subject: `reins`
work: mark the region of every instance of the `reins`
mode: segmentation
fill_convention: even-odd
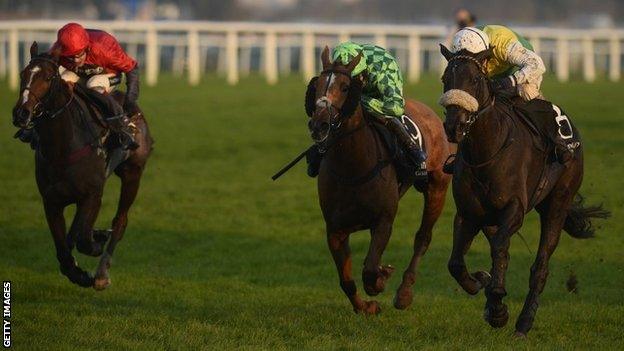
[[[511,129],[507,127],[507,134],[503,144],[494,154],[494,155],[484,162],[473,164],[467,161],[463,155],[459,146],[457,156],[462,163],[464,165],[470,168],[481,168],[489,165],[501,156],[513,142],[513,139],[510,139]],[[494,96],[491,103],[487,106],[479,110],[470,113],[468,118],[466,130],[464,134],[467,137],[472,126],[483,113],[489,109],[494,107],[496,102],[496,96]],[[451,58],[449,62],[456,60],[463,59],[475,64],[479,69],[480,72],[485,75],[485,67],[481,62],[472,56],[464,55],[458,55]]]
[[[329,150],[341,140],[352,135],[366,127],[370,122],[362,115],[363,120],[357,127],[342,133],[340,133],[329,140],[331,133],[339,130],[345,120],[349,119],[355,114],[353,113],[347,116],[343,116],[343,107],[338,107],[331,103],[327,106],[336,111],[333,115],[330,115],[330,125],[327,137],[328,142],[322,149],[319,147],[320,153],[325,153]],[[362,176],[350,177],[341,176],[328,166],[330,175],[344,185],[355,186],[363,184],[373,179],[380,174],[381,171],[392,163],[392,159],[382,160],[379,142],[379,138],[373,129],[373,137],[375,141],[377,160],[376,165]],[[352,78],[350,72],[336,69],[325,69],[320,74],[329,74],[323,95],[326,96],[330,86],[332,74],[339,74],[347,76],[351,84]]]
[[[24,90],[28,89],[30,94],[38,101],[34,108],[35,112],[40,105],[42,108],[41,112],[35,116],[38,117],[45,116],[50,119],[53,119],[65,110],[74,100],[74,93],[70,91],[70,96],[67,102],[59,109],[52,113],[49,112],[46,106],[49,101],[53,99],[54,95],[60,86],[61,82],[61,77],[58,71],[59,67],[57,62],[44,56],[35,56],[29,63],[30,66],[33,62],[42,61],[50,63],[54,65],[54,74],[49,78],[50,82],[50,87],[43,97],[39,97],[30,90],[30,85],[26,86]],[[32,121],[33,124],[37,123],[38,118]]]

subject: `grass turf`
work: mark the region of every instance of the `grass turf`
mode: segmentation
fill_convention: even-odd
[[[13,281],[13,340],[15,349],[373,349],[463,349],[474,348],[615,349],[621,346],[624,321],[624,227],[617,219],[623,216],[624,198],[621,189],[624,167],[619,154],[624,152],[622,95],[624,84],[546,81],[544,93],[565,108],[583,134],[586,153],[586,173],[582,191],[590,203],[601,202],[614,213],[611,220],[600,222],[596,239],[578,241],[564,234],[551,262],[549,278],[533,330],[527,340],[514,340],[510,335],[528,289],[529,268],[533,261],[539,239],[537,217],[529,214],[521,231],[530,249],[514,235],[507,284],[510,323],[504,328],[494,331],[482,319],[483,293],[473,298],[464,293],[447,272],[446,263],[451,247],[451,226],[454,207],[450,190],[444,212],[434,231],[433,241],[421,267],[413,306],[405,311],[394,310],[390,302],[411,254],[413,234],[420,220],[421,196],[413,191],[403,199],[383,261],[398,267],[385,292],[376,298],[382,303],[382,314],[373,318],[355,315],[339,287],[334,265],[325,243],[324,225],[317,202],[315,181],[306,177],[302,164],[274,183],[269,176],[309,144],[303,107],[304,82],[298,77],[286,78],[273,88],[253,76],[230,88],[219,78],[207,77],[199,87],[189,88],[184,81],[162,76],[158,88],[143,88],[141,100],[156,142],[124,239],[118,246],[111,271],[112,286],[103,292],[76,287],[60,274],[35,183],[32,150],[11,138],[10,109],[18,96],[0,83],[0,104],[4,122],[0,124],[0,278]],[[437,78],[427,77],[420,84],[407,86],[405,93],[434,107],[441,88]],[[112,176],[106,191],[97,227],[108,227],[117,201],[119,180]],[[489,247],[480,235],[466,257],[470,271],[490,267]],[[352,235],[355,275],[359,278],[369,236],[362,232]],[[567,293],[565,283],[572,271],[578,278],[578,294]],[[93,271],[98,260],[75,254],[82,267]]]

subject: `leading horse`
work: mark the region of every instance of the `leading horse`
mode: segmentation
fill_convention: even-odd
[[[30,49],[31,60],[21,73],[20,96],[13,110],[13,122],[15,126],[23,128],[34,126],[39,139],[35,154],[36,181],[41,195],[48,225],[53,237],[61,272],[72,282],[83,287],[93,287],[100,291],[110,284],[108,271],[116,245],[122,238],[128,222],[128,212],[137,194],[141,177],[152,148],[152,141],[147,124],[141,112],[132,118],[137,131],[136,137],[140,147],[130,152],[127,158],[113,170],[121,179],[121,191],[117,211],[112,223],[112,230],[94,232],[93,227],[99,211],[106,178],[106,149],[103,142],[109,132],[96,111],[90,107],[91,102],[61,79],[59,72],[59,55],[39,54],[37,44],[33,43]],[[74,244],[80,253],[101,258],[94,278],[79,267],[72,254]],[[72,203],[77,205],[75,216],[67,233],[63,209]]]
[[[329,62],[329,50],[326,46],[321,56],[323,67],[321,74],[310,82],[306,96],[306,110],[311,117],[308,125],[313,139],[318,147],[324,151],[318,178],[318,191],[321,208],[326,224],[327,242],[337,268],[341,288],[349,299],[356,313],[375,314],[381,312],[377,301],[365,301],[360,298],[352,274],[352,264],[348,236],[355,231],[370,229],[371,240],[362,275],[365,292],[372,297],[384,290],[386,282],[394,270],[391,266],[381,266],[381,257],[390,237],[400,198],[412,187],[414,179],[398,182],[397,170],[392,163],[392,155],[373,126],[372,117],[366,115],[360,104],[362,85],[360,81],[351,78],[351,72],[361,58],[361,53],[347,65]],[[442,165],[450,152],[441,121],[435,113],[424,104],[410,100],[406,102],[406,113],[421,129],[428,152],[427,166],[429,181],[427,185],[418,189],[424,194],[424,207],[421,225],[415,236],[412,259],[404,273],[402,282],[396,293],[394,303],[396,308],[403,309],[411,305],[413,297],[412,287],[416,279],[416,269],[431,240],[432,229],[442,210],[450,177],[442,172]]]
[[[605,218],[609,214],[599,206],[584,208],[578,192],[583,178],[583,150],[578,132],[568,120],[568,133],[572,133],[579,141],[574,158],[564,165],[553,161],[553,147],[544,144],[531,130],[514,107],[516,103],[491,91],[484,67],[491,54],[492,48],[476,55],[465,50],[454,54],[441,44],[441,53],[449,61],[443,76],[444,92],[439,102],[446,108],[445,129],[450,142],[459,143],[453,178],[453,194],[457,210],[454,222],[453,247],[448,266],[449,271],[466,292],[473,295],[484,287],[486,299],[484,318],[493,327],[503,327],[509,318],[507,307],[501,300],[506,296],[505,275],[508,266],[510,237],[521,228],[525,214],[535,208],[540,215],[541,235],[536,259],[531,268],[529,285],[530,289],[515,327],[517,336],[524,337],[531,328],[537,311],[539,296],[545,287],[549,260],[558,244],[562,229],[575,238],[587,238],[593,236],[590,218]],[[464,259],[473,239],[481,229],[490,243],[492,264],[490,273],[480,271],[469,275]],[[559,108],[552,105],[553,124]],[[560,114],[557,119],[567,120],[565,115]]]

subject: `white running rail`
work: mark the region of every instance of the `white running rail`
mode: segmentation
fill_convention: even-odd
[[[144,81],[151,86],[156,85],[161,70],[169,70],[175,75],[186,73],[189,84],[196,86],[207,69],[207,59],[213,59],[214,63],[212,70],[224,75],[230,84],[236,84],[242,76],[255,69],[263,74],[269,84],[276,84],[280,74],[287,74],[294,70],[300,72],[306,81],[318,71],[320,50],[326,45],[332,46],[341,41],[350,40],[372,42],[392,50],[410,82],[416,82],[424,71],[440,72],[444,65],[443,59],[439,53],[438,44],[447,40],[449,28],[435,25],[344,25],[332,24],[179,21],[122,22],[115,21],[83,21],[85,27],[102,29],[114,34],[126,48],[130,55],[138,58],[144,70]],[[584,80],[591,82],[601,73],[613,81],[621,80],[623,29],[597,29],[591,30],[525,27],[514,29],[528,38],[538,52],[544,59],[549,70],[554,72],[560,81],[568,80],[571,74],[580,73]],[[0,79],[7,78],[10,89],[17,89],[20,69],[29,61],[29,45],[35,40],[44,46],[50,45],[56,39],[56,32],[67,21],[0,21]],[[164,51],[171,52],[169,67],[164,67]],[[255,52],[257,60],[252,59]]]

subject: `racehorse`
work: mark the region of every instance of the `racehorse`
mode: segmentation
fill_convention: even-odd
[[[439,102],[446,108],[445,130],[450,142],[459,143],[453,178],[453,193],[457,211],[454,222],[453,247],[448,266],[449,271],[466,292],[473,295],[484,287],[486,299],[484,318],[493,327],[503,327],[509,318],[507,307],[501,300],[506,296],[505,275],[508,266],[510,239],[521,227],[525,214],[535,208],[540,215],[541,235],[537,256],[531,270],[529,285],[530,289],[515,327],[517,336],[524,337],[531,328],[537,311],[539,295],[543,291],[548,273],[548,262],[558,243],[562,229],[575,238],[587,238],[593,235],[590,218],[607,218],[608,213],[598,206],[584,208],[582,198],[578,193],[583,178],[583,151],[578,131],[561,111],[544,101],[552,110],[553,120],[557,112],[559,121],[567,120],[568,132],[578,140],[574,158],[564,165],[553,161],[553,146],[542,147],[543,143],[531,130],[513,106],[514,102],[491,92],[484,66],[493,49],[475,55],[464,50],[454,54],[441,44],[441,52],[449,62],[443,75],[444,93]],[[469,275],[464,259],[473,239],[481,229],[490,243],[492,266],[489,273],[481,271]]]
[[[53,237],[61,272],[72,282],[83,287],[93,287],[97,290],[105,289],[110,283],[108,271],[116,245],[122,239],[128,220],[128,212],[137,194],[142,173],[151,151],[153,142],[146,122],[141,113],[131,117],[138,133],[136,137],[140,147],[130,152],[127,158],[113,169],[121,179],[121,191],[116,215],[112,222],[112,229],[94,232],[93,227],[99,211],[106,177],[106,148],[104,140],[109,133],[97,110],[93,109],[85,96],[76,92],[77,88],[62,80],[59,73],[59,57],[55,54],[39,54],[36,41],[30,48],[31,61],[21,73],[21,83],[20,96],[13,110],[13,125],[23,128],[34,126],[39,139],[35,154],[36,181],[41,195],[48,225]],[[101,258],[94,278],[79,267],[72,255],[74,244],[82,254]],[[63,212],[65,207],[71,204],[77,204],[76,213],[68,233]]]
[[[393,156],[374,127],[373,117],[367,116],[360,103],[363,82],[351,77],[352,71],[362,57],[361,53],[347,65],[329,62],[329,50],[326,46],[321,56],[324,71],[310,82],[306,96],[306,110],[311,117],[308,126],[313,140],[324,153],[318,176],[318,191],[321,209],[326,223],[327,242],[337,268],[342,290],[349,299],[356,313],[375,314],[380,312],[379,302],[362,300],[358,294],[352,274],[352,264],[348,236],[355,231],[370,229],[371,241],[362,274],[365,292],[372,297],[384,290],[386,282],[395,269],[391,265],[381,265],[381,256],[390,238],[399,200],[414,183],[414,179],[406,179],[402,182],[397,179],[397,169],[391,161]],[[450,177],[442,172],[442,166],[450,151],[440,118],[429,108],[420,102],[407,100],[406,113],[421,129],[428,152],[428,184],[419,188],[424,196],[424,207],[421,225],[415,235],[413,256],[403,275],[403,280],[395,295],[394,304],[396,308],[403,309],[409,307],[413,300],[412,286],[415,282],[417,266],[428,247],[431,239],[432,229],[442,210]]]

